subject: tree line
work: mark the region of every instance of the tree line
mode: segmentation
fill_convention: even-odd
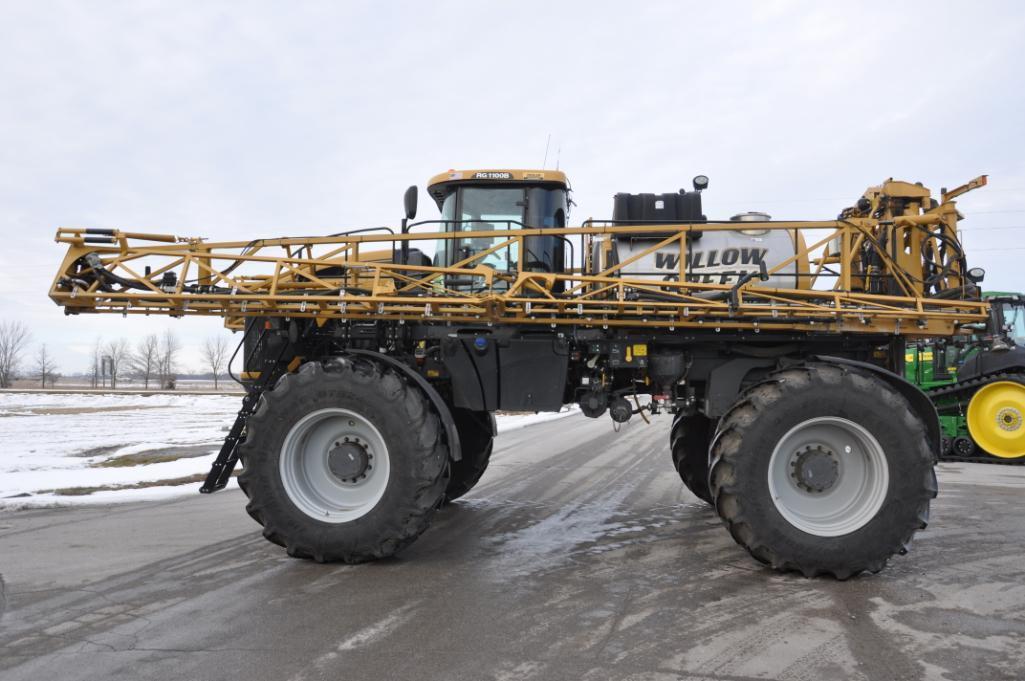
[[[176,389],[182,344],[174,330],[167,330],[162,334],[150,334],[138,340],[134,345],[124,338],[109,340],[97,338],[93,346],[91,366],[87,373],[92,388],[109,387],[114,390],[125,378],[133,378],[142,382],[145,388]],[[28,355],[33,343],[28,327],[22,321],[0,321],[0,388],[11,388],[16,379],[27,378],[38,380],[41,388],[54,387],[62,377],[56,360],[44,342],[36,346],[34,353]],[[220,378],[225,372],[229,358],[229,344],[225,335],[207,337],[201,347],[204,367],[212,372],[215,390],[219,388]]]

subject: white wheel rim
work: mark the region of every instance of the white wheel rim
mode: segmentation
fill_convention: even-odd
[[[768,480],[770,494],[777,510],[793,526],[809,534],[825,537],[841,536],[856,531],[871,521],[883,506],[889,485],[889,472],[885,452],[875,437],[859,424],[840,417],[818,417],[803,422],[795,426],[778,441],[769,461]]]
[[[379,431],[370,421],[355,412],[338,408],[329,408],[307,414],[290,429],[281,448],[279,470],[284,491],[295,506],[308,516],[327,523],[343,523],[352,521],[370,512],[384,495],[390,476],[390,459],[387,447]],[[360,452],[362,466],[357,467],[353,478],[340,477],[336,463],[340,444]]]

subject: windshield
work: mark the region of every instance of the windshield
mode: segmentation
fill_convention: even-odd
[[[1025,345],[1025,307],[1017,304],[1005,303],[1002,307],[1004,325],[1009,327],[1008,335],[1019,345]]]
[[[476,188],[465,187],[447,196],[442,205],[442,220],[451,220],[455,222],[445,226],[445,231],[458,232],[496,232],[495,237],[478,237],[439,241],[437,252],[438,264],[450,265],[462,261],[502,243],[508,237],[502,233],[521,227],[523,220],[525,197],[524,189],[512,187]],[[472,264],[484,264],[503,271],[513,270],[518,262],[518,245],[514,243],[479,258]]]

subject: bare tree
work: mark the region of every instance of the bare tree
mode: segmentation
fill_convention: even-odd
[[[139,341],[130,360],[132,370],[138,378],[143,380],[145,389],[149,388],[150,381],[159,373],[160,363],[160,340],[156,334],[150,334]]]
[[[103,359],[103,347],[101,337],[96,337],[94,344],[92,354],[91,381],[91,386],[93,389],[100,388],[101,378],[104,374]]]
[[[39,346],[34,359],[35,373],[36,377],[40,379],[41,388],[46,388],[48,383],[55,383],[56,365],[52,357],[48,352],[46,344],[44,343]]]
[[[177,336],[173,330],[167,329],[160,341],[158,360],[158,374],[160,379],[161,387],[165,389],[174,389],[176,381],[176,367],[177,355],[180,350],[180,342]]]
[[[30,334],[27,326],[19,321],[2,321],[0,325],[0,388],[10,388],[18,373],[21,357],[30,339]]]
[[[125,371],[128,358],[130,353],[128,341],[124,338],[120,338],[109,342],[104,348],[104,357],[108,363],[112,389],[116,389],[119,376]]]
[[[223,371],[228,355],[228,343],[224,336],[215,336],[213,337],[208,337],[204,343],[203,352],[207,365],[211,370],[213,374],[214,384],[214,390],[218,389],[219,374]]]

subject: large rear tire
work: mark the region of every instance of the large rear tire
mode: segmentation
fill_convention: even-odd
[[[713,504],[708,478],[709,474],[709,446],[713,431],[713,421],[702,414],[681,415],[674,420],[670,436],[671,449],[673,464],[687,489],[699,498],[709,504]]]
[[[717,510],[735,540],[760,561],[780,571],[796,570],[809,577],[825,573],[844,580],[863,571],[879,572],[894,553],[905,553],[913,534],[927,525],[930,500],[936,496],[937,486],[926,426],[905,398],[880,379],[856,369],[825,364],[814,364],[784,370],[747,390],[721,421],[712,446],[711,489]]]
[[[323,562],[340,561],[355,563],[391,556],[412,542],[426,529],[435,510],[441,504],[448,479],[448,450],[440,421],[423,392],[394,370],[364,357],[305,363],[296,374],[286,374],[271,391],[266,392],[247,426],[241,453],[245,465],[238,481],[250,500],[246,511],[263,526],[266,539],[285,547],[290,555]]]
[[[466,494],[477,484],[488,466],[493,448],[493,440],[497,432],[494,416],[487,411],[474,411],[463,409],[453,409],[452,413],[459,435],[462,456],[460,460],[451,462],[450,467],[450,478],[445,493],[445,502],[450,502]]]

